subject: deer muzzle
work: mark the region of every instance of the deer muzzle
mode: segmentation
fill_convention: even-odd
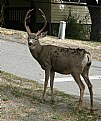
[[[33,39],[29,39],[28,41],[28,45],[31,46],[33,43]]]

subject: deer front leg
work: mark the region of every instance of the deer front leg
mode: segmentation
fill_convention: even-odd
[[[45,71],[45,76],[44,89],[42,98],[42,102],[45,101],[46,88],[47,88],[49,76],[50,71],[51,70],[47,69]]]
[[[51,71],[50,72],[50,81],[51,93],[51,100],[53,103],[54,99],[53,92],[53,88],[54,80],[55,72]]]

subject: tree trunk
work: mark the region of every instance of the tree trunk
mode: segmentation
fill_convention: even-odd
[[[91,27],[91,31],[90,38],[92,40],[101,41],[101,3],[100,2],[98,3],[97,4],[96,0],[86,0],[88,7],[91,18],[92,23]]]

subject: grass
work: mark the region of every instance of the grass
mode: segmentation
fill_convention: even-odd
[[[101,119],[101,117],[98,112],[96,112],[93,114],[90,113],[89,109],[87,109],[86,105],[84,105],[82,110],[80,113],[78,110],[78,99],[73,97],[73,96],[66,94],[55,89],[54,88],[55,102],[51,103],[50,100],[50,90],[48,87],[47,93],[46,100],[43,104],[41,101],[41,97],[43,90],[43,86],[39,84],[35,81],[22,78],[16,76],[2,71],[1,74],[0,90],[1,94],[1,119],[4,120],[17,121],[59,121],[100,121]],[[87,104],[89,103],[87,102],[84,103]]]

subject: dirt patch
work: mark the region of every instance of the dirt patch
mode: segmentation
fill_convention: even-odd
[[[14,76],[14,75],[3,72],[1,74],[0,81],[0,85],[1,101],[0,99],[1,107],[1,118],[0,116],[1,121],[101,121],[101,109],[99,109],[99,104],[96,104],[95,106],[96,110],[92,115],[90,112],[89,108],[89,104],[87,100],[85,100],[83,104],[83,108],[81,112],[78,112],[78,98],[76,98],[73,96],[71,96],[62,92],[60,92],[55,89],[54,92],[55,98],[55,102],[53,103],[51,103],[50,98],[50,90],[48,87],[47,93],[47,97],[45,102],[43,103],[41,103],[41,97],[43,89],[43,86],[34,81],[21,78]]]
[[[79,40],[66,39],[64,40],[59,39],[56,37],[48,36],[40,40],[41,44],[48,44],[60,46],[64,47],[79,48],[83,48],[90,52],[92,56],[92,58],[97,60],[101,61],[101,42],[87,41],[81,40],[83,41]],[[22,31],[13,30],[2,28],[0,28],[0,39],[3,40],[11,41],[25,44],[27,45],[27,33]]]

